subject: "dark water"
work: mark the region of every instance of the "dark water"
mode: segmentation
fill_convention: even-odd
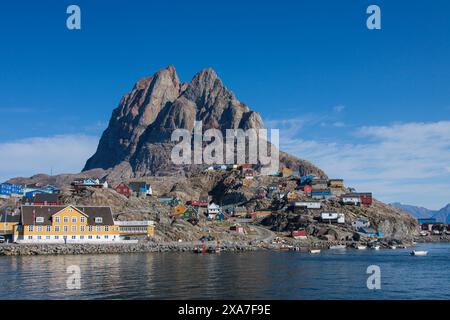
[[[411,257],[408,249],[369,251],[348,250],[344,251],[324,251],[319,255],[295,252],[252,252],[235,254],[229,253],[205,256],[188,253],[101,255],[0,257],[0,299],[450,299],[450,244],[422,244],[416,248],[430,251],[427,257]],[[367,277],[366,270],[369,265],[378,265],[381,269],[381,290],[369,290],[366,285]],[[81,272],[81,289],[67,290],[66,280],[70,275],[66,272],[69,265],[79,265]]]

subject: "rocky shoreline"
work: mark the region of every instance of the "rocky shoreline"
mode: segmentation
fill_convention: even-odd
[[[202,252],[202,245],[200,241],[192,242],[167,242],[163,243],[153,242],[149,242],[105,244],[4,244],[0,245],[0,256],[17,256],[40,255],[67,255],[90,254],[113,254],[163,252]],[[331,246],[338,245],[344,245],[348,247],[355,247],[359,245],[368,244],[364,242],[346,241],[329,241],[282,243],[269,243],[258,241],[242,241],[238,242],[228,241],[222,241],[219,246],[213,241],[205,244],[205,252],[238,252],[264,250],[297,250],[320,249],[327,249]],[[421,239],[417,242],[449,242],[450,238],[442,239],[436,239]],[[380,242],[381,247],[387,248],[394,243],[386,242]],[[401,244],[407,246],[413,245],[409,242],[396,241],[394,244]]]
[[[163,243],[147,242],[145,243],[121,244],[12,244],[0,245],[0,256],[13,256],[36,255],[67,255],[90,254],[108,254],[131,253],[162,252],[192,252],[196,249],[201,247],[201,243]],[[252,244],[231,242],[225,242],[220,244],[220,252],[227,252],[252,251],[264,248],[261,246]],[[216,244],[206,244],[207,251],[216,251]]]

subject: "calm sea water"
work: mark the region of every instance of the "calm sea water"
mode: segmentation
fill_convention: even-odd
[[[411,257],[408,249],[369,251],[348,250],[342,251],[324,251],[319,255],[295,252],[271,252],[225,253],[204,256],[188,253],[163,253],[108,255],[49,256],[0,257],[0,299],[450,299],[450,244],[420,244],[417,249],[430,251],[427,257]],[[367,277],[366,270],[369,265],[378,265],[381,269],[381,290],[369,290],[366,285]],[[78,265],[81,271],[81,289],[69,290],[66,283],[68,277],[67,266]]]

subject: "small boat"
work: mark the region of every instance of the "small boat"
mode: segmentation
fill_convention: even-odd
[[[367,246],[361,245],[360,245],[356,247],[356,249],[361,250],[366,250],[367,248]]]
[[[390,249],[394,250],[398,248],[394,245],[393,245],[389,247],[391,248]]]
[[[428,251],[419,251],[413,250],[410,254],[414,256],[426,256],[428,253]]]
[[[311,249],[310,248],[309,253],[314,254],[318,254],[322,251],[319,249]]]
[[[346,246],[344,245],[332,245],[334,246],[330,246],[329,249],[332,250],[346,249]]]
[[[374,250],[380,250],[380,246],[378,245],[376,245],[371,248]]]

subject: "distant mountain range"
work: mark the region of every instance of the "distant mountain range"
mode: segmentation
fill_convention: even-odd
[[[403,211],[407,212],[413,216],[417,218],[429,218],[431,217],[436,219],[436,221],[446,223],[450,223],[450,203],[446,205],[446,206],[439,210],[432,210],[422,207],[404,204],[398,203],[391,203],[390,205]]]

